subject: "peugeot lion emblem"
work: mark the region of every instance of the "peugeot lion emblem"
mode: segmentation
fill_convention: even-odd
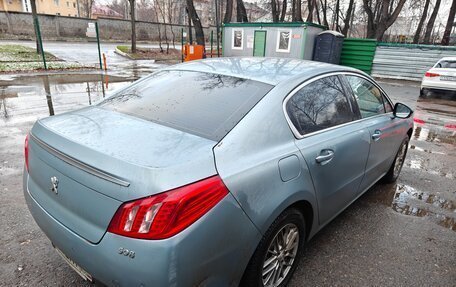
[[[57,177],[53,176],[52,178],[51,176],[51,180],[52,186],[51,191],[55,193],[56,194],[58,194],[58,187],[59,181]]]

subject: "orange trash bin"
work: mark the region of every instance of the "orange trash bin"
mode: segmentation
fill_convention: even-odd
[[[205,58],[205,50],[203,45],[194,45],[186,44],[184,47],[184,62],[194,60],[201,59]]]

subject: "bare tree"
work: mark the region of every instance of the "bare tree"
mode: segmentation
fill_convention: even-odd
[[[168,23],[175,23],[176,21],[175,17],[177,9],[178,11],[178,6],[176,0],[168,0],[168,7],[167,5],[168,11]],[[173,47],[175,50],[175,35],[172,25],[170,28],[172,36],[172,41]]]
[[[91,18],[92,13],[92,9],[94,2],[94,0],[80,0],[80,2],[79,2],[82,7],[82,11],[84,16],[87,18]]]
[[[303,22],[302,15],[302,11],[301,7],[302,5],[301,0],[292,0],[292,21],[295,22]]]
[[[288,0],[283,0],[282,3],[282,9],[280,18],[280,22],[284,22],[287,10],[287,4]]]
[[[315,0],[307,0],[308,8],[308,15],[306,21],[308,22],[312,22],[313,20],[313,15],[315,4]]]
[[[154,1],[144,0],[140,0],[136,2],[135,13],[135,19],[141,21],[145,21],[158,22],[160,21],[155,10],[155,8],[153,4]]]
[[[135,0],[129,0],[130,4],[130,8],[131,26],[131,51],[132,53],[136,53],[137,49],[136,48],[136,35],[135,16]]]
[[[163,53],[164,51],[162,45],[162,38],[161,29],[161,25],[160,23],[157,24],[158,30],[159,48],[160,52]],[[159,10],[157,7],[156,2],[158,2],[158,0],[155,0],[153,7],[153,11],[155,15],[155,16],[159,23]]]
[[[237,22],[248,22],[248,19],[246,10],[244,5],[243,0],[236,0],[237,8],[236,6],[237,14]]]
[[[328,20],[327,13],[328,9],[327,0],[324,0],[324,3],[323,0],[320,0],[321,8],[323,16],[323,25],[329,28],[329,24],[327,18]]]
[[[205,45],[204,33],[201,22],[195,9],[194,5],[193,0],[186,0],[186,1],[189,17],[193,23],[193,24],[195,31],[196,41],[198,45]]]
[[[271,0],[271,4],[269,5],[271,5],[272,21],[274,22],[278,22],[279,20],[279,15],[280,11],[277,10],[277,4],[278,4],[276,0]]]
[[[166,53],[169,54],[169,44],[167,32],[166,17],[164,12],[166,8],[167,7],[162,7],[165,6],[169,3],[163,1],[157,0],[155,0],[154,3],[154,10],[155,10],[157,14],[157,18],[163,23],[164,29],[164,33],[165,43],[167,47],[166,49]],[[163,52],[161,48],[160,46],[161,51]],[[160,31],[160,26],[159,29]]]
[[[264,3],[263,7],[267,10],[271,10],[272,20],[274,22],[282,22],[285,20],[287,9],[287,4],[288,0],[281,0],[283,1],[277,0],[267,0],[262,2]]]
[[[336,5],[335,10],[333,14],[333,18],[332,29],[335,30],[339,30],[339,20],[340,4],[340,0],[336,0]]]
[[[126,14],[125,11],[126,10],[125,8],[127,4],[127,0],[113,0],[111,3],[107,4],[107,8],[108,7],[116,12],[120,14],[125,18]]]
[[[230,23],[232,18],[233,6],[233,0],[227,0],[226,3],[226,9],[223,21],[225,23]]]
[[[450,36],[452,29],[454,25],[455,16],[456,12],[456,0],[453,0],[452,3],[449,13],[447,22],[442,39],[441,45],[449,45],[450,40]]]
[[[36,5],[36,0],[31,0],[30,3],[32,11],[33,22],[35,31],[36,45],[36,49],[37,53],[41,53],[41,48],[39,40],[38,25],[38,19]]]
[[[415,44],[419,43],[419,41],[424,23],[427,17],[427,14],[429,6],[430,0],[426,0],[422,14],[419,22],[413,39],[413,43]]]
[[[423,42],[426,43],[430,43],[431,33],[432,33],[435,21],[436,18],[438,13],[441,1],[442,0],[436,0],[433,11],[430,17],[426,26],[425,37],[424,35]]]
[[[407,0],[363,0],[363,6],[365,11],[367,15],[367,38],[374,38],[380,41],[383,37],[386,30],[394,23],[402,9],[406,1]],[[397,2],[396,6],[393,5]]]
[[[341,33],[346,37],[348,33],[352,19],[354,16],[354,0],[350,0],[349,3],[348,8],[345,15],[344,21],[344,27],[341,29]]]
[[[319,9],[318,2],[318,0],[314,0],[315,4],[315,13],[317,17],[317,21],[319,25],[320,24],[321,26],[321,21]]]

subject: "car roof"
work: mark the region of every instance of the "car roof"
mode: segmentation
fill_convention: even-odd
[[[452,56],[448,57],[445,57],[441,58],[438,62],[445,60],[446,61],[456,61],[456,57]]]
[[[358,70],[348,67],[341,66],[319,62],[306,60],[286,58],[256,57],[223,57],[221,58],[211,58],[183,63],[165,68],[164,70],[171,70],[194,71],[224,75],[253,80],[273,85],[276,85],[283,81],[299,78],[306,79],[322,73],[337,71],[349,71],[363,73]]]

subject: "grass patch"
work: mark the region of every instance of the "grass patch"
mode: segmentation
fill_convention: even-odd
[[[16,72],[35,71],[44,70],[44,66],[43,66],[42,62],[14,62],[10,63],[0,62],[0,73],[11,72]],[[56,70],[89,69],[95,69],[95,66],[90,66],[77,63],[61,62],[48,62],[47,65],[48,70]]]
[[[42,61],[41,54],[36,53],[36,49],[20,45],[0,45],[0,62],[35,62]],[[59,61],[61,60],[50,53],[45,52],[46,61]]]
[[[20,72],[44,70],[41,54],[36,54],[36,49],[20,45],[0,45],[0,73]],[[48,70],[57,70],[80,69],[93,69],[96,67],[77,63],[63,61],[50,53],[45,52],[46,61]]]
[[[130,46],[120,45],[116,48],[124,53],[126,53],[130,58],[138,60],[140,59],[145,60],[145,59],[150,60],[157,60],[161,61],[166,60],[180,60],[181,56],[181,50],[177,49],[170,48],[167,54],[165,46],[162,52],[159,48],[142,48],[138,47],[136,53],[131,53]]]
[[[117,50],[118,48],[121,52],[128,53],[130,52],[130,48],[129,46],[119,45],[118,47],[117,45]]]

